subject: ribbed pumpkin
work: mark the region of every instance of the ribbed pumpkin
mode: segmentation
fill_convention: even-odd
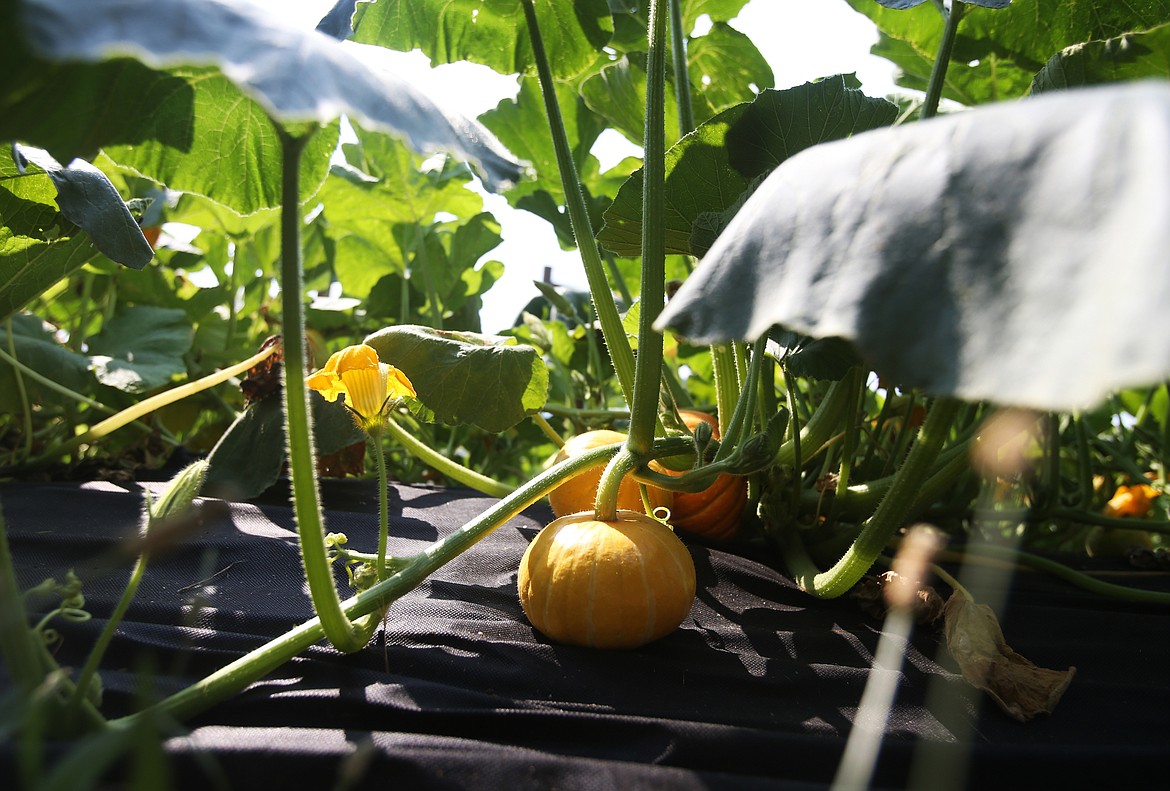
[[[574,513],[593,510],[598,485],[605,466],[596,466],[570,479],[548,494],[549,500],[555,515],[559,517]],[[598,447],[626,441],[627,434],[605,429],[590,431],[570,438],[560,450],[554,461],[558,463]],[[620,483],[616,508],[640,512],[644,512],[638,483],[628,476]],[[672,493],[653,487],[648,487],[648,496],[653,507],[671,507]]]
[[[736,537],[742,525],[744,508],[747,500],[747,480],[741,476],[722,474],[704,491],[693,493],[675,492],[669,521],[677,530],[713,541],[727,541]],[[680,415],[687,427],[693,431],[698,423],[705,422],[711,425],[714,438],[719,439],[718,420],[710,414],[692,410],[680,410]]]
[[[688,549],[670,529],[642,513],[622,510],[615,521],[598,521],[589,511],[555,519],[540,532],[526,550],[519,568],[518,587],[521,606],[534,627],[554,642],[597,648],[635,648],[660,638],[677,628],[690,612],[696,589],[695,569]]]

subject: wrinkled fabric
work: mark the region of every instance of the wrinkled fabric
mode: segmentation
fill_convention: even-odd
[[[849,600],[818,601],[802,593],[763,556],[688,543],[699,575],[696,604],[678,632],[639,650],[608,652],[552,645],[529,626],[517,600],[516,572],[523,549],[552,514],[541,504],[503,525],[396,603],[366,650],[346,656],[321,643],[235,697],[196,716],[165,743],[176,786],[207,789],[211,764],[237,788],[333,788],[344,775],[354,787],[560,789],[814,789],[831,783],[870,669],[882,624]],[[934,631],[919,629],[912,638],[874,780],[878,788],[906,787],[917,746],[934,746],[970,787],[1143,788],[1164,770],[1170,751],[1170,613],[1165,608],[1110,602],[1035,573],[1022,573],[1014,581],[1001,622],[1012,647],[1042,667],[1077,667],[1077,676],[1053,714],[1023,725],[1008,718],[962,681]],[[138,669],[153,668],[157,693],[172,693],[311,617],[285,484],[252,503],[203,502],[203,519],[174,546],[154,553],[145,579],[103,662],[104,710],[113,716],[134,710]],[[90,622],[54,624],[64,636],[56,654],[63,665],[79,666],[117,600],[131,564],[117,547],[136,532],[143,499],[138,484],[3,484],[0,495],[22,589],[72,568],[83,577]],[[396,485],[391,496],[391,554],[412,554],[481,513],[495,501],[467,490]],[[377,487],[367,480],[323,482],[327,530],[346,533],[351,548],[373,550],[377,534]],[[0,776],[11,776],[14,757],[8,745],[0,755]],[[1141,579],[1170,591],[1166,574]]]

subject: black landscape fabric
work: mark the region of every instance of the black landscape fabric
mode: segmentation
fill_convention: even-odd
[[[689,543],[698,573],[698,599],[679,631],[640,650],[608,652],[553,645],[530,627],[517,600],[516,571],[525,546],[552,514],[541,504],[508,522],[393,605],[368,648],[349,656],[320,643],[242,693],[194,717],[166,742],[173,783],[182,788],[305,788],[696,789],[823,789],[831,782],[870,670],[882,624],[849,600],[819,601],[799,591],[781,571],[741,554]],[[1170,755],[1170,614],[1166,608],[1112,602],[1033,572],[1017,574],[1001,619],[1008,644],[1039,666],[1078,671],[1054,713],[1023,724],[1008,717],[960,679],[935,630],[918,630],[912,638],[874,780],[876,788],[905,788],[916,756],[930,748],[972,788],[1162,788]],[[149,571],[103,662],[104,710],[115,716],[133,711],[140,688],[137,671],[152,670],[155,694],[169,695],[311,617],[286,488],[280,486],[248,504],[203,500],[203,522],[176,546],[152,556]],[[66,667],[81,664],[128,578],[129,561],[115,550],[135,530],[143,502],[139,484],[86,483],[0,485],[0,494],[22,589],[73,568],[83,579],[90,622],[54,624],[63,634],[56,656]],[[390,552],[414,553],[483,512],[494,501],[467,490],[398,485],[392,491]],[[327,529],[346,533],[354,549],[376,546],[377,496],[371,481],[324,481]],[[0,756],[0,776],[15,776],[11,741]],[[1170,574],[1139,579],[1167,591]]]

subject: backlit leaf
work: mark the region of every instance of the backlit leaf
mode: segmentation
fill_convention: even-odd
[[[436,420],[451,423],[471,423],[491,432],[503,431],[543,407],[547,395],[548,373],[537,349],[517,343],[515,338],[436,330],[420,326],[403,325],[386,328],[369,336],[363,342],[377,350],[380,359],[396,366],[410,378],[422,403],[434,412]]]
[[[817,337],[842,337],[853,341],[873,368],[892,382],[971,400],[1061,410],[1092,406],[1113,389],[1161,381],[1170,371],[1170,332],[1165,324],[1170,278],[1165,258],[1170,236],[1170,86],[1144,83],[1062,92],[875,132],[812,148],[778,166],[748,201],[660,316],[660,323],[697,342],[757,338],[775,324]]]

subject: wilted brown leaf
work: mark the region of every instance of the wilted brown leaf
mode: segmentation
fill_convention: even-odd
[[[898,577],[896,572],[888,571],[875,577],[871,576],[864,577],[850,592],[849,596],[856,601],[866,613],[878,618],[883,618],[888,610],[886,588],[895,583]],[[944,605],[943,598],[930,586],[914,585],[915,591],[914,598],[912,603],[915,622],[924,626],[933,624],[942,616]]]
[[[317,459],[318,474],[323,477],[343,477],[347,475],[360,476],[364,471],[364,463],[366,448],[366,441],[362,440],[342,448],[331,454],[318,454]]]
[[[1075,667],[1060,671],[1039,667],[1013,650],[1006,643],[994,612],[988,606],[976,604],[956,591],[944,606],[945,634],[948,650],[959,665],[964,678],[974,686],[985,691],[1006,714],[1024,723],[1041,713],[1051,713],[1075,674]]]
[[[249,370],[240,385],[247,406],[263,398],[279,389],[283,358],[283,348],[278,348],[274,353]],[[270,336],[261,344],[259,351],[281,343],[280,336]]]

